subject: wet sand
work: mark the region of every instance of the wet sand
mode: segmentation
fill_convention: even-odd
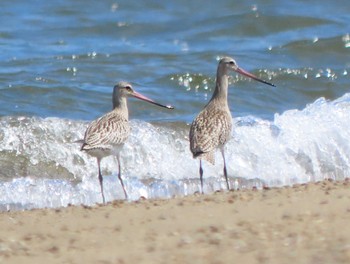
[[[74,206],[56,209],[41,209],[26,211],[0,213],[0,263],[160,263],[319,263],[350,263],[350,180],[336,182],[328,181],[290,187],[255,190],[244,190],[192,196],[167,200],[142,200],[135,202],[125,202],[119,201],[105,205],[88,206]]]

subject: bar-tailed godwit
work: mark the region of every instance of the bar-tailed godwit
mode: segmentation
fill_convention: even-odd
[[[118,177],[126,198],[127,200],[128,196],[121,176],[120,153],[123,145],[127,139],[130,133],[130,126],[128,120],[129,116],[128,114],[127,97],[131,96],[156,105],[170,109],[174,108],[168,105],[168,106],[157,103],[135,91],[129,82],[120,82],[114,86],[113,95],[113,110],[92,122],[91,123],[86,130],[81,150],[85,151],[92,156],[97,157],[98,175],[103,203],[105,203],[105,199],[103,189],[103,178],[101,173],[100,164],[102,158],[112,155],[117,156],[118,166]]]
[[[190,148],[194,158],[200,158],[200,166],[199,170],[201,187],[201,193],[203,193],[203,176],[202,159],[203,159],[215,165],[215,152],[218,147],[222,154],[224,165],[224,174],[228,191],[230,189],[227,174],[226,164],[224,152],[224,146],[231,137],[232,125],[232,118],[228,103],[228,75],[230,70],[241,74],[260,82],[273,86],[273,84],[260,79],[254,75],[244,70],[238,66],[235,60],[229,57],[224,57],[219,61],[216,78],[216,86],[212,97],[205,107],[193,121],[190,130]]]

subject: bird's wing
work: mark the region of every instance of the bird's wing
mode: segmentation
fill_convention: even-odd
[[[219,109],[204,109],[196,118],[193,122],[190,129],[190,147],[193,154],[195,156],[205,153],[213,152],[218,146],[226,143],[230,137],[232,128],[232,119],[231,114],[227,112]]]
[[[90,124],[85,133],[84,143],[85,147],[86,145],[90,148],[101,146],[111,146],[120,144],[124,143],[128,136],[130,132],[130,127],[127,119],[120,115],[111,112],[94,121]]]

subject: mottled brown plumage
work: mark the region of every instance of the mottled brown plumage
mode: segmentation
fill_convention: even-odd
[[[117,107],[114,110],[106,114],[98,119],[93,121],[86,130],[85,135],[84,143],[81,149],[86,151],[90,151],[96,149],[102,149],[106,150],[108,149],[112,150],[113,148],[118,146],[124,143],[128,137],[130,133],[130,126],[128,122],[128,117],[126,116],[124,111],[120,111]]]
[[[221,107],[220,103],[212,100],[199,114],[193,122],[191,127],[190,134],[191,141],[190,142],[190,147],[194,158],[200,158],[205,160],[215,165],[215,152],[217,147],[226,144],[230,137],[232,128],[232,117],[230,111],[227,107]]]
[[[224,153],[224,146],[231,137],[232,125],[232,118],[227,99],[228,93],[228,75],[229,71],[234,71],[266,84],[274,86],[272,84],[262,80],[238,67],[234,59],[228,57],[224,57],[219,62],[217,70],[216,85],[212,98],[204,108],[193,121],[190,130],[190,148],[194,158],[200,158],[200,170],[201,191],[203,194],[203,178],[202,159],[203,159],[215,165],[215,152],[218,147],[221,151],[224,163],[224,174],[228,191],[229,189],[229,184],[227,174],[226,163]]]
[[[117,157],[118,165],[118,177],[122,186],[126,200],[128,197],[124,184],[121,177],[120,158],[120,152],[131,131],[128,119],[127,97],[131,96],[168,109],[173,109],[173,106],[165,106],[157,103],[133,90],[131,84],[124,82],[120,82],[114,87],[113,94],[113,110],[103,116],[92,122],[87,128],[81,149],[91,155],[97,158],[98,168],[99,174],[98,174],[103,202],[105,204],[105,199],[103,189],[103,179],[100,168],[101,159],[107,156],[114,155]]]

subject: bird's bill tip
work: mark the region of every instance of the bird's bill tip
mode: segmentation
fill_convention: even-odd
[[[153,104],[164,108],[170,109],[174,109],[174,107],[170,105],[163,105],[159,103],[158,103],[151,99],[135,91],[132,93],[132,97],[133,95],[134,97],[139,99]]]

